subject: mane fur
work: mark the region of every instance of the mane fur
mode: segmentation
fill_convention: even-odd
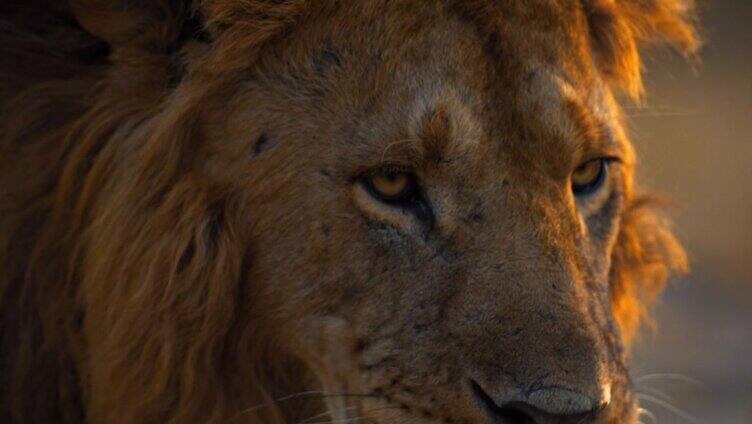
[[[51,0],[14,1],[0,5],[0,51],[8,60],[0,62],[0,401],[0,422],[79,422],[83,420],[129,422],[290,422],[290,410],[309,417],[321,411],[293,398],[282,407],[273,400],[313,387],[309,370],[277,349],[272,313],[253,301],[255,285],[247,277],[254,256],[241,213],[252,205],[243,205],[233,186],[208,174],[200,165],[205,146],[203,120],[213,99],[238,82],[239,69],[253,59],[264,44],[285,34],[307,11],[307,1],[206,0],[192,3],[176,0],[111,2],[95,0],[71,2],[71,7]],[[645,308],[671,270],[685,267],[683,251],[649,203],[636,199],[626,209],[612,267],[612,294],[615,313],[627,337],[634,333]],[[605,1],[583,0],[592,21],[601,26],[593,30],[604,73],[633,93],[640,90],[632,45],[643,39],[666,38],[692,50],[692,37],[678,16],[682,1]],[[653,21],[639,9],[645,4],[659,5]],[[107,393],[91,393],[92,381],[100,387],[118,387]],[[610,12],[619,23],[601,23]]]
[[[676,47],[687,56],[692,56],[697,52],[700,43],[693,12],[694,8],[692,0],[583,0],[582,3],[590,31],[591,43],[596,60],[604,77],[618,87],[622,89],[634,99],[638,99],[643,95],[642,70],[642,63],[639,48],[640,43],[667,43]]]

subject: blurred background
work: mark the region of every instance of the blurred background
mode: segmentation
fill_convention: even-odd
[[[627,106],[632,136],[639,155],[638,176],[643,185],[670,195],[677,207],[672,212],[678,234],[688,249],[693,270],[689,276],[672,281],[653,311],[658,325],[656,332],[643,331],[633,355],[633,371],[642,406],[651,412],[640,417],[642,423],[691,423],[752,424],[752,0],[699,0],[703,33],[706,43],[701,53],[702,63],[694,72],[682,58],[666,50],[651,51],[645,61],[647,97],[643,108]]]

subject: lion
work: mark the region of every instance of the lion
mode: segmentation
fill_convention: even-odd
[[[686,257],[659,205],[634,185],[634,157],[618,102],[642,97],[640,46],[667,42],[691,57],[699,47],[694,13],[690,3],[678,0],[376,0],[344,2],[325,0],[76,0],[65,2],[38,0],[3,3],[0,75],[0,307],[2,311],[0,418],[2,422],[182,423],[301,423],[324,422],[418,423],[637,423],[639,410],[628,371],[629,346],[668,275],[685,270]]]

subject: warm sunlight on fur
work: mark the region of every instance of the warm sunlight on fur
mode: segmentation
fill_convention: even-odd
[[[689,55],[698,47],[689,3],[677,0],[454,0],[450,1],[76,0],[66,3],[38,0],[0,5],[0,50],[5,58],[0,64],[0,306],[0,422],[187,423],[288,423],[348,420],[381,423],[636,423],[637,409],[627,369],[628,346],[669,274],[686,269],[686,258],[656,202],[633,187],[634,157],[615,97],[620,91],[637,100],[642,93],[638,47],[645,42],[668,42]],[[584,163],[591,172],[575,185],[570,175]]]

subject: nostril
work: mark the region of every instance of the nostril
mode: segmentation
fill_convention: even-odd
[[[499,422],[506,424],[537,424],[534,418],[517,405],[513,403],[508,404],[503,407],[499,407],[496,403],[475,381],[471,381],[471,389],[475,398],[487,415],[493,418],[495,422]]]
[[[471,380],[470,386],[476,401],[493,423],[500,424],[545,424],[558,423],[562,424],[591,422],[594,417],[595,410],[590,408],[590,403],[585,401],[578,396],[572,397],[573,392],[568,390],[543,390],[535,391],[524,396],[517,396],[501,399],[494,399],[477,383]]]
[[[508,405],[497,410],[496,418],[500,419],[502,423],[509,424],[538,424],[534,418],[517,405]]]

